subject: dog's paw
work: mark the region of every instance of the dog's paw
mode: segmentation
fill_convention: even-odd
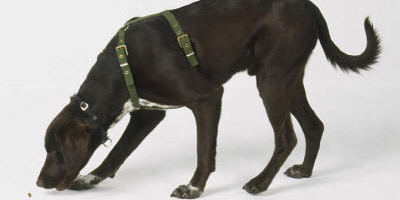
[[[174,191],[171,195],[171,197],[174,197],[182,199],[194,199],[200,197],[200,196],[202,192],[200,189],[189,184],[187,185],[182,185],[180,186],[176,189]]]
[[[103,178],[93,175],[90,174],[85,176],[80,175],[76,178],[75,179],[69,188],[71,190],[87,190],[92,188],[103,180]]]
[[[268,189],[268,185],[261,183],[259,183],[254,179],[248,182],[248,183],[244,185],[242,189],[246,190],[248,193],[252,194],[256,194],[266,191]]]
[[[289,177],[298,179],[303,178],[308,178],[312,175],[311,170],[309,170],[305,169],[302,165],[295,165],[286,170],[285,175],[287,175]]]

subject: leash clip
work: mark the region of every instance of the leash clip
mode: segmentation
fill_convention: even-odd
[[[112,145],[112,141],[111,138],[107,137],[107,139],[102,145],[107,148],[111,146]]]

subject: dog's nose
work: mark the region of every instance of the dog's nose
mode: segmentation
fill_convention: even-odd
[[[39,179],[38,179],[36,183],[36,185],[40,187],[44,187],[44,183],[43,180]]]

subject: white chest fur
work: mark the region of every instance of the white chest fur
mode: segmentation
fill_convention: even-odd
[[[155,109],[163,110],[170,109],[180,108],[182,106],[178,106],[166,105],[160,104],[149,101],[148,100],[139,98],[139,103],[141,107]],[[121,112],[114,121],[112,125],[109,127],[111,128],[116,124],[127,114],[134,111],[135,109],[130,99],[128,99],[128,100],[123,106],[123,108]]]

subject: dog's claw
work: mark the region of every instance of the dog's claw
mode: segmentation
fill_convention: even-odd
[[[200,196],[202,192],[199,188],[192,186],[190,184],[188,185],[182,185],[180,186],[176,189],[174,191],[171,195],[171,197],[174,197],[182,199],[194,199],[200,197]]]
[[[78,190],[76,191],[83,190],[88,190],[93,188],[99,183],[103,180],[103,178],[93,175],[89,175],[91,174],[84,176],[80,175],[74,180],[69,188],[71,190]]]
[[[289,177],[298,179],[303,178],[308,178],[313,174],[307,170],[301,165],[294,165],[285,171],[285,175],[287,175]]]

